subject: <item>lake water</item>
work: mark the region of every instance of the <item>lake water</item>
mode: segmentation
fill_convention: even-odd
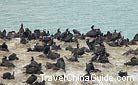
[[[23,23],[25,27],[29,27],[31,30],[39,28],[40,29],[45,29],[50,30],[51,33],[55,32],[57,28],[62,28],[60,29],[65,30],[67,28],[71,29],[70,30],[75,28],[79,30],[83,33],[84,33],[89,30],[92,25],[95,25],[96,28],[100,28],[103,32],[112,31],[117,28],[117,31],[122,31],[123,35],[128,38],[132,39],[135,34],[138,33],[138,0],[0,0],[0,28],[1,30],[5,28],[6,29],[10,31],[19,29],[20,24]]]

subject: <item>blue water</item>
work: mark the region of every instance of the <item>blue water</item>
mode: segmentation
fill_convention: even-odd
[[[96,28],[100,28],[103,32],[112,31],[117,28],[117,31],[122,31],[122,34],[126,37],[128,37],[132,39],[135,34],[138,33],[138,0],[0,0],[0,28],[1,30],[5,28],[6,29],[10,31],[19,29],[20,23],[23,23],[25,27],[29,27],[31,30],[39,28],[40,29],[45,29],[50,30],[51,33],[55,32],[57,28],[62,28],[60,29],[65,30],[67,28],[71,29],[75,28],[79,30],[83,33],[84,33],[89,30],[90,30],[91,25],[95,25]]]

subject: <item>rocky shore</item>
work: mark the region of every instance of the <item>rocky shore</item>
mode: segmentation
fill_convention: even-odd
[[[50,33],[43,34],[46,36],[40,36],[41,34],[39,36],[35,35],[35,38],[31,37],[30,39],[30,34],[25,34],[23,30],[23,26],[22,24],[20,30],[17,35],[14,34],[15,32],[10,35],[5,37],[5,36],[1,37],[0,41],[0,45],[1,45],[5,42],[8,47],[8,51],[3,50],[2,46],[1,48],[0,55],[0,63],[3,63],[2,58],[3,60],[4,56],[8,56],[12,54],[14,52],[19,59],[19,60],[10,61],[11,64],[12,62],[15,66],[16,67],[12,67],[0,66],[0,83],[7,85],[27,85],[27,84],[26,80],[33,74],[37,76],[37,80],[31,84],[34,85],[44,85],[44,84],[35,84],[36,81],[42,82],[42,78],[41,78],[40,74],[35,73],[26,73],[26,68],[24,68],[25,66],[30,64],[30,62],[34,62],[41,63],[41,70],[45,75],[50,76],[60,76],[64,74],[68,75],[66,74],[84,75],[90,72],[90,74],[94,74],[97,76],[102,76],[100,75],[106,76],[107,74],[115,78],[117,77],[119,72],[127,72],[127,75],[137,77],[138,75],[138,70],[137,65],[135,62],[133,66],[123,64],[130,61],[132,57],[134,57],[138,58],[136,54],[131,53],[131,52],[126,55],[122,55],[131,49],[135,51],[138,47],[137,42],[137,36],[135,36],[133,40],[131,40],[123,39],[121,34],[118,35],[120,36],[109,38],[113,33],[109,33],[109,37],[107,32],[106,36],[101,33],[99,33],[101,29],[94,29],[93,25],[92,30],[83,35],[79,31],[73,30],[74,34],[70,34],[69,30],[65,30],[69,33],[65,36],[59,36],[60,30],[57,31],[57,34],[53,35],[48,34]],[[110,85],[137,85],[137,80],[133,81],[90,81],[86,82],[82,81],[46,81],[45,80],[45,85],[99,85],[105,85],[103,84]],[[45,66],[48,66],[47,63],[56,63],[60,65],[60,63],[58,63],[58,60],[61,59],[62,57],[65,63],[65,69],[66,71],[60,66],[55,69],[49,69]],[[89,63],[92,62],[95,68],[99,70],[98,72],[88,71],[85,69],[87,68],[86,63]],[[10,72],[10,73],[14,72],[14,79],[3,79],[2,77],[5,72]],[[58,58],[53,59],[53,57],[52,56],[48,57],[49,53],[49,51],[53,53],[57,53],[61,56]],[[77,58],[79,62],[77,62],[73,59],[76,62],[69,61],[69,59],[73,56],[78,56]],[[58,49],[54,48],[51,50],[52,46],[55,46],[51,41],[56,42],[56,46],[61,46],[59,47],[62,49]],[[45,48],[41,51],[39,48],[39,51],[35,49],[36,44]],[[86,47],[84,53],[80,54],[79,53],[78,49],[84,48],[82,47]],[[100,60],[93,61],[91,60],[94,56],[98,55]],[[66,49],[70,46],[77,49],[76,50],[68,50]],[[46,46],[50,46],[50,50],[46,49]],[[95,42],[96,43],[90,43],[94,38]],[[53,39],[47,41],[49,37]],[[100,49],[100,52],[95,49]],[[32,56],[35,59],[31,60]],[[79,44],[78,48],[77,48],[77,44]],[[28,51],[28,48],[32,49]],[[119,33],[115,32],[113,32],[117,34]],[[28,35],[29,36],[24,36],[24,35]],[[102,49],[102,46],[104,50],[101,50]],[[108,56],[105,54],[108,53]],[[48,53],[44,52],[48,51]],[[89,42],[86,41],[89,40]]]

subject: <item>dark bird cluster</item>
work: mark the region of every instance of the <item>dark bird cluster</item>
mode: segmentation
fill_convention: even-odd
[[[108,58],[109,58],[110,55],[111,54],[106,51],[105,43],[112,47],[120,47],[124,46],[128,47],[130,45],[136,45],[138,40],[138,34],[135,35],[134,39],[130,41],[128,38],[126,39],[122,36],[121,32],[117,32],[116,30],[113,32],[108,31],[106,34],[102,33],[100,29],[95,29],[94,25],[92,26],[90,31],[89,31],[85,34],[83,34],[79,31],[75,29],[72,30],[72,32],[68,29],[67,29],[63,32],[62,33],[60,29],[57,29],[57,32],[53,34],[50,34],[50,31],[40,30],[41,29],[36,29],[33,31],[32,31],[28,28],[24,29],[24,27],[22,23],[19,30],[17,33],[14,31],[8,32],[6,30],[0,31],[0,38],[4,40],[9,40],[13,38],[20,38],[20,44],[24,44],[25,45],[30,42],[28,41],[35,40],[40,40],[38,41],[44,44],[35,43],[37,44],[33,46],[35,47],[29,47],[27,48],[27,52],[40,52],[42,53],[41,57],[46,58],[53,60],[56,60],[56,63],[46,62],[46,63],[45,67],[48,69],[58,70],[62,69],[65,73],[66,71],[66,62],[64,58],[66,58],[67,61],[71,62],[75,62],[80,63],[79,59],[77,58],[80,58],[87,53],[91,53],[93,55],[92,56],[89,63],[86,62],[86,70],[85,68],[86,74],[85,73],[84,78],[87,76],[91,76],[91,72],[103,72],[95,67],[94,62],[97,63],[103,63],[101,64],[110,63],[111,65],[112,61],[111,63]],[[29,75],[28,79],[23,83],[25,83],[33,85],[45,85],[45,81],[40,82],[38,81],[37,80],[37,76],[35,75],[43,74],[42,69],[43,71],[42,66],[44,66],[33,58],[35,57],[32,57],[30,63],[24,67],[25,71],[24,73],[29,74]],[[12,54],[8,56],[10,57],[4,56],[2,59],[2,63],[1,61],[0,66],[9,67],[15,67],[15,65],[13,63],[14,60],[19,60],[19,59],[15,53]],[[133,57],[129,62],[124,63],[124,65],[128,65],[133,66],[138,65],[138,59],[137,57]],[[11,74],[10,72],[6,72],[5,74],[4,72],[2,78],[5,79],[12,80],[10,79],[15,79],[14,72]],[[76,43],[76,46],[73,46],[69,45],[64,48],[66,49],[63,48],[54,41],[57,40],[60,42],[68,43],[72,43],[72,42]],[[59,53],[56,52],[60,50],[70,51],[71,52],[71,56],[69,59],[69,56],[61,57],[62,55]],[[5,51],[9,52],[10,51],[5,41],[4,43],[0,45],[0,51]],[[134,50],[130,50],[123,54],[123,55],[127,55],[132,54],[137,55],[138,53],[138,49]],[[85,41],[87,46],[80,47],[80,44],[78,40],[82,40]],[[127,72],[122,72],[121,70],[118,74],[119,76],[124,77],[122,76],[127,76]],[[2,84],[0,83],[2,85],[4,84]]]

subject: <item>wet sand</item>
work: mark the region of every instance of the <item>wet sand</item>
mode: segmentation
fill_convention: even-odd
[[[15,80],[4,80],[1,78],[0,78],[0,84],[1,83],[3,83],[7,85],[28,85],[24,83],[29,76],[29,75],[24,74],[25,70],[23,67],[28,64],[29,64],[32,56],[34,56],[35,60],[40,63],[42,63],[42,71],[47,75],[52,75],[59,76],[65,73],[61,70],[58,71],[48,70],[45,68],[46,62],[56,62],[56,59],[55,61],[50,59],[45,58],[41,58],[37,57],[39,55],[43,53],[41,52],[27,52],[27,48],[29,47],[33,47],[38,41],[30,41],[28,44],[24,45],[20,44],[19,41],[21,40],[17,39],[13,39],[5,42],[8,44],[10,52],[6,52],[0,51],[0,63],[3,56],[7,55],[7,56],[13,53],[16,53],[19,58],[19,60],[17,61],[13,61],[16,67],[14,68],[12,68],[0,67],[0,77],[2,76],[3,73],[7,72],[11,72],[15,71]],[[109,61],[113,64],[108,64],[94,63],[95,68],[96,68],[102,71],[101,73],[94,73],[97,75],[104,75],[109,74],[109,75],[114,77],[115,79],[118,75],[118,72],[122,70],[123,71],[127,71],[129,76],[137,76],[138,74],[138,70],[137,66],[132,67],[130,66],[124,66],[124,63],[130,60],[134,55],[125,56],[121,55],[128,50],[130,49],[134,49],[138,48],[138,45],[132,45],[128,47],[111,47],[106,44],[105,43],[106,51],[110,54],[109,59]],[[62,49],[61,51],[57,51],[57,53],[60,53],[61,57],[63,57],[65,61],[66,65],[66,74],[82,74],[82,75],[86,74],[85,69],[86,63],[88,63],[90,61],[92,53],[87,53],[82,56],[82,58],[79,58],[79,62],[68,62],[64,56],[71,57],[71,52],[67,51],[65,51],[65,47],[69,45],[76,47],[76,44],[74,43],[66,43],[55,40],[57,43],[61,45]],[[46,85],[117,85],[137,85],[138,81],[123,81],[117,82],[113,81],[111,82],[100,81],[91,82],[93,81],[87,82],[71,82],[65,81],[67,82],[55,81],[57,82],[54,81],[50,82],[46,82]],[[80,46],[83,47],[83,46],[87,47],[87,46],[84,40],[79,40]],[[38,81],[41,81],[41,77],[40,75],[36,75],[38,76]],[[5,41],[1,40],[0,39],[0,44],[1,44]]]

